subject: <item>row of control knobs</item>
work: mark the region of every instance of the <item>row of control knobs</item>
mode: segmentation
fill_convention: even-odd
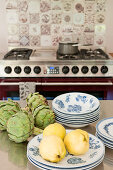
[[[68,74],[70,70],[71,69],[67,66],[65,66],[62,68],[62,72],[65,74]],[[87,74],[89,70],[90,69],[86,66],[84,66],[81,68],[81,72],[84,74]],[[94,74],[98,73],[99,70],[97,66],[92,66],[91,68],[91,72]],[[12,68],[10,66],[6,66],[4,70],[6,72],[4,73],[10,74],[12,72]],[[16,66],[14,69],[14,71],[16,74],[20,74],[22,70],[20,66]],[[31,68],[30,66],[26,66],[24,67],[24,71],[26,74],[30,74],[31,72]],[[79,67],[77,66],[73,66],[72,68],[72,72],[73,74],[77,74],[79,71]],[[41,68],[39,66],[35,66],[34,69],[34,73],[39,74],[41,72]],[[108,67],[106,66],[102,66],[101,69],[101,73],[105,74],[106,73],[108,72]]]
[[[10,66],[6,66],[4,70],[6,72],[4,73],[10,74],[12,72],[12,68]],[[16,66],[14,69],[14,71],[16,74],[20,74],[22,70],[20,66]],[[27,66],[24,67],[24,71],[26,74],[30,74],[31,72],[31,67]],[[39,74],[41,72],[41,68],[39,66],[35,66],[34,68],[34,72],[37,74]]]
[[[84,66],[81,68],[81,72],[84,74],[87,74],[89,70],[90,69],[86,66]],[[91,68],[91,72],[94,74],[98,73],[99,70],[97,66],[92,66]],[[79,67],[77,66],[73,66],[72,68],[72,72],[73,74],[77,74],[79,71]],[[68,66],[65,66],[62,68],[62,72],[65,74],[69,73],[70,70]],[[102,66],[101,69],[101,73],[105,74],[106,73],[108,72],[108,67],[106,66]]]

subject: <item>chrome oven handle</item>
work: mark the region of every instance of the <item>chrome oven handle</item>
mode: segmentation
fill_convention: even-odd
[[[75,82],[69,83],[71,82],[66,82],[62,83],[64,82],[60,83],[58,83],[54,82],[56,83],[51,82],[47,83],[48,82],[45,82],[41,84],[44,86],[58,86],[56,85],[65,86],[69,86],[67,85],[76,86],[81,85],[81,86],[85,85],[89,85],[93,86],[94,85],[102,86],[109,85],[107,86],[112,86],[113,84],[112,82]]]
[[[50,83],[44,82],[40,83],[42,82],[34,82],[36,86],[37,85],[50,86],[55,86],[60,85],[61,86],[65,86],[72,85],[70,86],[84,85],[92,85],[105,86],[105,85],[112,86],[113,84],[112,82],[71,82],[73,83],[67,82],[60,82],[62,83],[58,82],[60,83],[52,82],[48,82]],[[17,85],[15,86],[19,85],[19,82],[0,82],[0,86],[4,86],[4,85],[8,86],[13,85],[13,86]]]
[[[4,85],[8,86],[12,85],[15,86],[19,86],[20,83],[18,82],[0,82],[0,86],[4,86]],[[41,85],[41,82],[37,82],[35,83],[34,81],[35,85]]]

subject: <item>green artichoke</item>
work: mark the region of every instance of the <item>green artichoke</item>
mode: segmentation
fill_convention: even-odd
[[[38,107],[33,111],[35,112],[32,112],[33,116],[34,116],[35,124],[36,127],[43,129],[50,124],[54,123],[55,121],[55,115],[53,111],[51,110],[49,106],[42,105]]]
[[[14,115],[8,120],[7,125],[7,129],[8,135],[10,140],[17,142],[15,143],[20,143],[26,141],[34,132],[34,119],[32,114],[25,111],[26,110],[21,110],[23,111],[20,111]],[[39,129],[37,130],[37,134],[42,133],[42,131],[43,130]]]
[[[8,120],[11,116],[15,114],[19,111],[21,110],[20,105],[16,102],[12,101],[14,100],[8,99],[8,101],[2,102],[0,102],[0,130],[6,130],[6,125]]]
[[[42,95],[41,95],[37,92],[35,93],[33,93],[29,94],[26,100],[27,101],[27,105],[31,111],[33,111],[40,105],[48,105],[47,99]]]

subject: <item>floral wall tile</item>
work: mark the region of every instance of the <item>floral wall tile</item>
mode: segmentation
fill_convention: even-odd
[[[99,36],[95,36],[94,43],[94,45],[99,46],[105,46],[105,37],[102,35],[97,35]]]
[[[26,0],[18,0],[18,10],[20,11],[24,11],[25,13],[28,9],[28,1]]]
[[[84,0],[74,0],[73,9],[74,7],[74,12],[79,13],[83,13],[84,11]]]
[[[51,33],[51,29],[50,25],[44,24],[45,25],[41,25],[41,35],[50,35]]]
[[[62,22],[62,14],[60,13],[52,13],[52,24],[61,24]]]
[[[41,14],[40,22],[44,24],[48,24],[49,23],[50,25],[51,19],[51,15],[48,13],[45,13]]]
[[[40,5],[40,10],[42,13],[47,12],[51,10],[51,1],[49,0],[41,0]]]
[[[28,23],[28,14],[24,12],[20,12],[19,15],[19,21],[22,25],[23,22],[24,24]]]
[[[105,23],[106,17],[106,0],[16,0],[18,1],[12,0],[7,0],[6,3],[7,16],[8,30],[8,45],[16,47],[21,46],[39,47],[43,46],[58,46],[59,41],[73,41],[87,44],[88,43],[92,43],[95,45],[105,45],[105,39],[106,27]]]
[[[21,36],[24,35],[28,35],[29,33],[29,24],[19,24],[19,33]]]
[[[17,9],[17,1],[13,0],[7,0],[6,3],[6,9]]]
[[[35,47],[33,46],[39,47],[40,45],[40,36],[36,36],[38,35],[34,36],[30,36],[30,46],[32,46]]]
[[[40,14],[38,13],[29,13],[29,18],[30,24],[36,24],[40,22]]]
[[[41,31],[40,30],[40,25],[36,24],[29,24],[29,34],[32,35],[40,35]]]

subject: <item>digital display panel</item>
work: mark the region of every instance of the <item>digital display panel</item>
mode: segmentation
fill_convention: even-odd
[[[53,69],[55,68],[51,66],[48,68]]]

